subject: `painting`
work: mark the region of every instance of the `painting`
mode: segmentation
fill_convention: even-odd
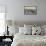
[[[24,15],[37,15],[37,6],[24,6]]]

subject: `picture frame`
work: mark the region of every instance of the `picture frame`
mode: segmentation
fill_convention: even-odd
[[[37,15],[37,6],[24,6],[24,15]]]

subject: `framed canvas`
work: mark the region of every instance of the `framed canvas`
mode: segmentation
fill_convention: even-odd
[[[37,15],[37,6],[24,6],[24,15]]]

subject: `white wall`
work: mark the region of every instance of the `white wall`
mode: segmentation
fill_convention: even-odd
[[[0,0],[0,4],[7,4],[7,9],[8,13],[6,17],[7,19],[14,20],[15,19],[17,21],[46,21],[46,0]],[[37,6],[37,15],[36,15],[32,16],[34,15],[26,16],[24,14],[24,6]]]

